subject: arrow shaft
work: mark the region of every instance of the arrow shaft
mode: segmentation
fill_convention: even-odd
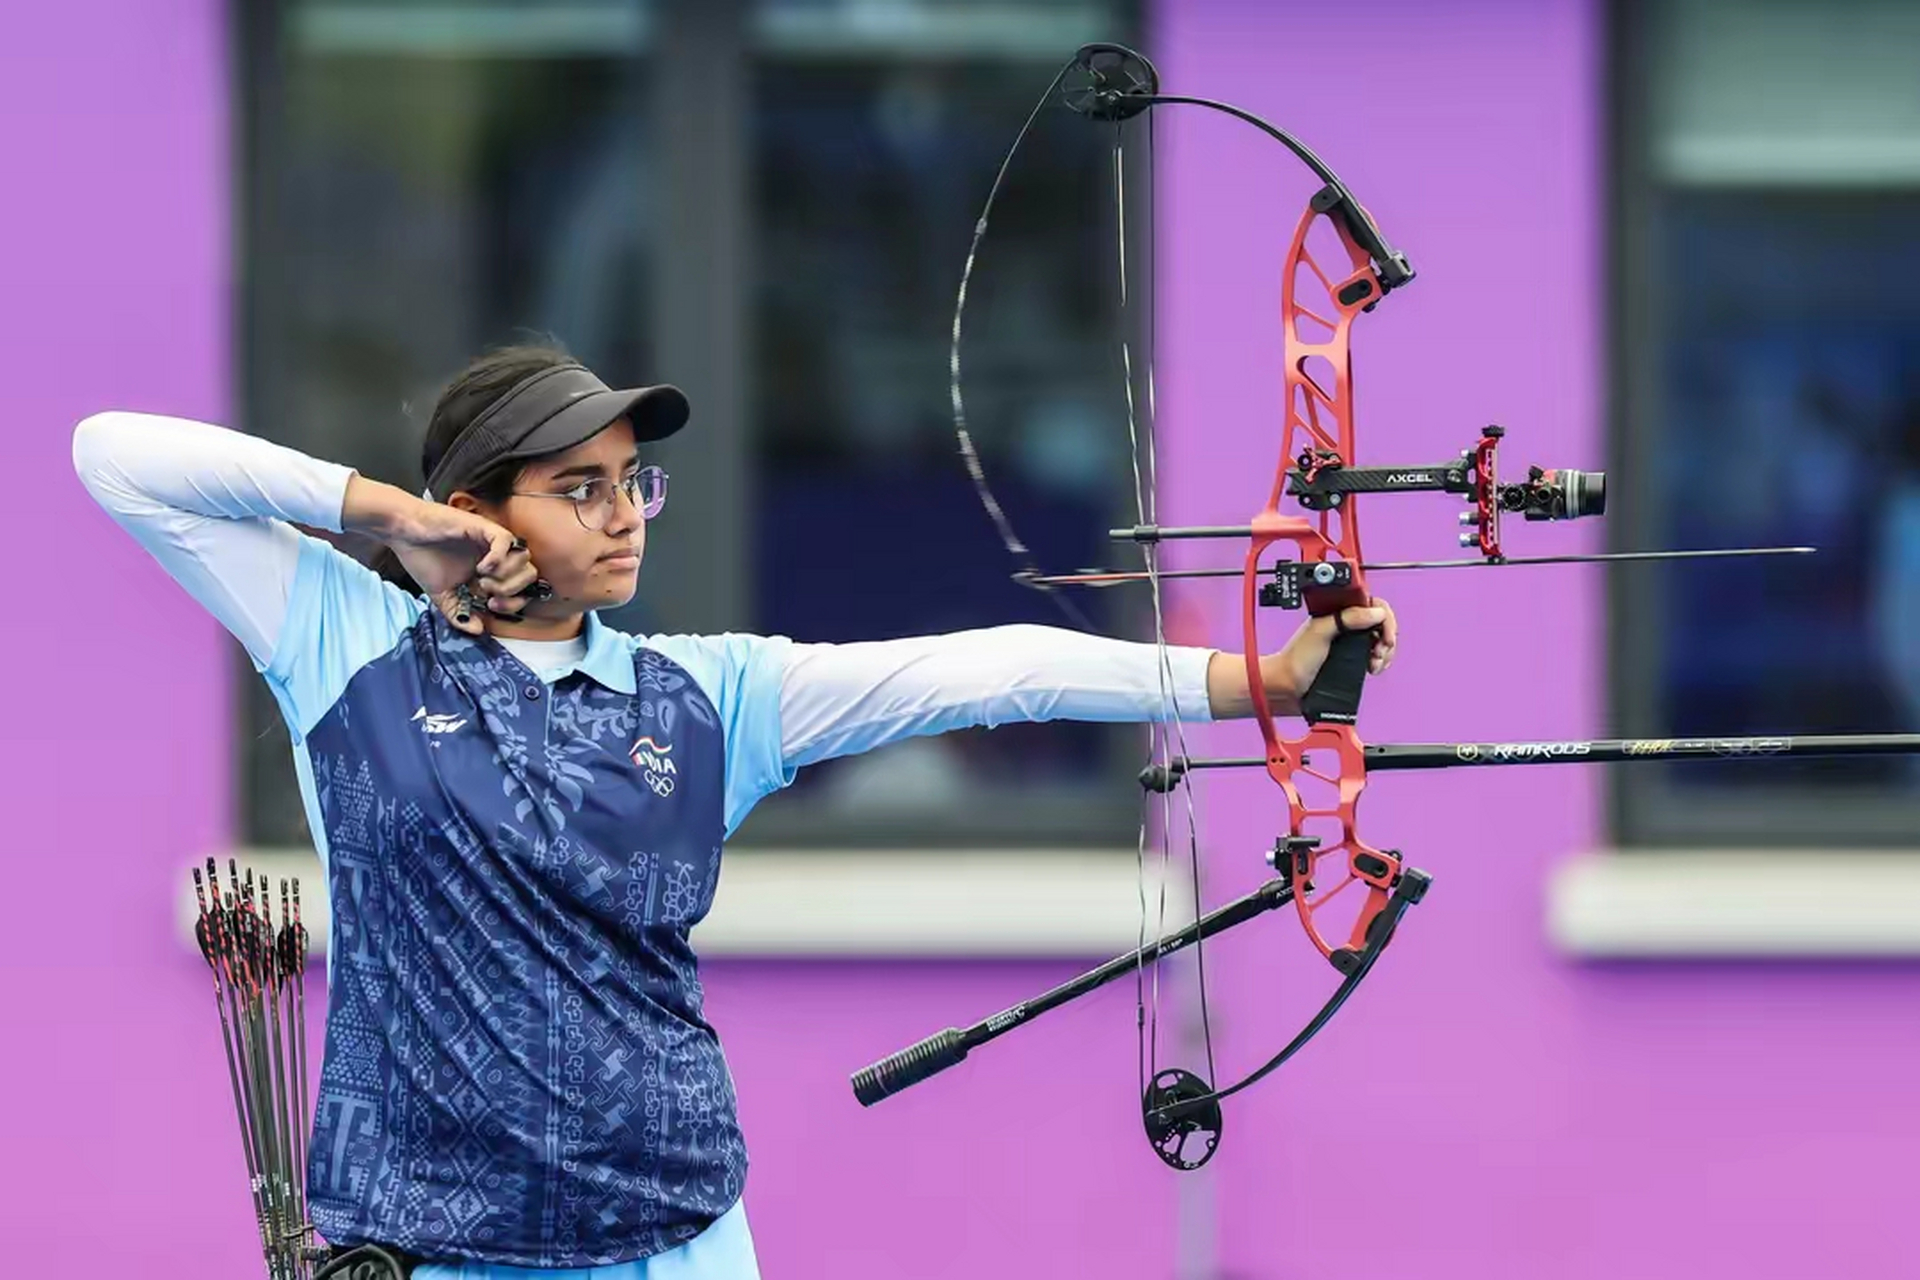
[[[1638,562],[1812,554],[1818,549],[1807,545],[1752,548],[1704,549],[1577,554],[1489,559],[1482,557],[1424,561],[1362,562],[1362,572],[1379,572],[1478,567],[1489,568],[1587,563]],[[1019,575],[1020,581],[1036,587],[1073,586],[1107,586],[1161,579],[1241,578],[1246,572],[1245,567],[1143,571],[1095,571],[1055,575]],[[1168,532],[1165,536],[1182,536]]]
[[[1920,734],[1890,734],[1616,739],[1520,742],[1372,744],[1363,747],[1368,772],[1440,768],[1587,763],[1618,763],[1660,760],[1825,757],[1920,754]],[[1175,772],[1204,769],[1265,768],[1265,757],[1236,757],[1175,761]]]

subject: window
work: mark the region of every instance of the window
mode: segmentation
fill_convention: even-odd
[[[438,387],[472,352],[535,332],[553,333],[611,380],[640,378],[652,364],[648,294],[657,195],[647,131],[647,6],[636,0],[562,6],[294,3],[236,6],[244,65],[245,315],[242,355],[247,428],[411,489],[419,486],[419,440]],[[244,762],[247,838],[265,846],[307,843],[284,732],[259,680],[248,670]]]
[[[418,488],[418,440],[438,386],[476,351],[523,337],[551,334],[615,384],[671,379],[689,391],[696,427],[660,448],[675,495],[651,542],[639,599],[609,620],[629,630],[761,630],[812,640],[862,639],[1059,616],[1044,597],[1022,589],[956,458],[947,403],[947,330],[972,223],[1006,145],[1059,64],[1086,40],[1130,38],[1139,16],[1127,3],[764,0],[399,3],[288,0],[235,7],[243,100],[244,427],[274,440]],[[1108,134],[1060,111],[1035,132],[1003,194],[975,278],[966,350],[969,411],[996,489],[1045,564],[1072,567],[1111,559],[1101,533],[1126,513],[1125,407],[1119,391]],[[1048,725],[955,735],[819,767],[755,815],[742,837],[765,844],[1132,843],[1137,807],[1127,787],[1145,739],[1128,727]],[[307,844],[284,732],[258,677],[244,670],[244,833],[254,845]],[[1101,625],[1119,633],[1138,621],[1119,592],[1088,601]]]
[[[1886,1],[1746,5],[1730,0],[1675,0],[1619,7],[1616,370],[1616,465],[1624,477],[1614,532],[1622,548],[1817,544],[1819,555],[1617,569],[1613,600],[1615,706],[1620,732],[1634,736],[1910,731],[1920,725],[1920,245],[1911,232],[1920,221],[1920,9]],[[1920,766],[1907,756],[1870,759],[1639,765],[1614,773],[1617,838],[1625,845],[1906,844],[1920,828]]]
[[[1079,45],[1115,32],[1113,6],[906,3],[884,6],[766,1],[752,9],[751,151],[756,534],[751,553],[754,613],[764,629],[809,640],[872,639],[1018,621],[1064,622],[1054,602],[1011,581],[1016,565],[997,537],[956,454],[948,380],[950,329],[961,268],[980,205],[1019,126],[1059,65]],[[1114,555],[1103,531],[1123,521],[1127,479],[1125,412],[1119,373],[1111,133],[1059,109],[1045,114],[1009,172],[971,282],[963,350],[963,393],[992,487],[1040,564],[1071,567],[1107,563]],[[745,834],[779,842],[913,839],[931,825],[965,840],[1132,843],[1138,816],[1128,779],[1141,763],[1144,739],[1132,728],[1054,723],[945,735],[815,767],[758,813]],[[1077,600],[1108,631],[1120,630],[1121,595]]]

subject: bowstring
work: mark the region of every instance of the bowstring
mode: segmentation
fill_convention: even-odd
[[[1117,226],[1115,239],[1120,321],[1118,328],[1136,519],[1141,526],[1153,521],[1157,509],[1155,459],[1151,444],[1153,425],[1149,414],[1144,474],[1129,336],[1130,296],[1127,266],[1127,235],[1124,133],[1120,122],[1115,122],[1112,153]],[[1148,1017],[1144,972],[1148,938],[1147,851],[1153,808],[1151,799],[1142,803],[1137,842],[1137,870],[1140,917],[1136,955],[1136,1019],[1141,1096],[1146,1097],[1148,1082],[1158,1075],[1158,1024],[1160,1000],[1160,964],[1157,956],[1153,968],[1151,1022]],[[1161,722],[1149,725],[1148,762],[1165,764],[1169,748],[1165,727],[1166,710],[1177,701],[1172,691],[1167,664],[1161,660],[1166,650],[1156,542],[1140,543],[1152,603]],[[1162,792],[1160,876],[1156,939],[1164,936],[1167,858],[1166,837],[1172,809]]]
[[[956,438],[968,474],[978,497],[1009,552],[1021,566],[1020,578],[1032,585],[1043,574],[992,490],[968,425],[961,381],[961,344],[971,280],[993,207],[1018,150],[1076,62],[1067,61],[1037,101],[1002,160],[974,227],[957,292],[949,349],[949,388]],[[1147,319],[1146,442],[1143,452],[1135,399],[1130,339],[1124,322],[1129,310],[1124,170],[1121,122],[1116,121],[1115,151],[1121,310],[1121,346],[1136,511],[1142,523],[1154,523],[1157,506],[1156,397],[1154,370],[1155,319],[1150,305]],[[1158,680],[1163,721],[1149,730],[1149,758],[1170,766],[1169,752],[1176,743],[1182,757],[1189,755],[1165,632],[1164,605],[1155,544],[1141,543],[1152,599]],[[1146,850],[1151,804],[1143,805],[1137,848],[1137,868],[1141,911],[1140,944],[1136,952],[1136,1022],[1140,1032],[1141,1088],[1145,1095],[1149,1063],[1156,1076],[1160,969],[1155,957],[1150,1035],[1144,974],[1147,927]],[[1166,901],[1174,826],[1172,799],[1161,793],[1160,936],[1165,936]],[[1195,804],[1189,781],[1183,781],[1194,911],[1197,919],[1201,899]],[[1205,976],[1204,941],[1196,938],[1195,949],[1201,1015],[1209,1079],[1216,1075]],[[1074,625],[1086,631],[1098,630],[1058,588],[1041,586]],[[1150,112],[1146,123],[1149,201],[1153,176],[1154,134]],[[1153,272],[1152,210],[1148,203],[1148,273]]]
[[[1127,268],[1127,199],[1124,133],[1116,121],[1113,152],[1116,200],[1121,349],[1136,512],[1141,526],[1157,525],[1157,299],[1152,290],[1155,267],[1153,200],[1155,173],[1155,134],[1150,111],[1146,116],[1146,276],[1147,282],[1145,376],[1146,406],[1144,433],[1135,398],[1135,380],[1128,320],[1132,312],[1132,296]],[[1172,673],[1157,542],[1140,543],[1151,601],[1162,723],[1149,729],[1149,762],[1171,767],[1170,753],[1176,744],[1180,758],[1189,758],[1182,712]],[[1146,849],[1152,804],[1143,805],[1137,848],[1141,925],[1136,960],[1136,1020],[1143,1030],[1141,1089],[1144,1097],[1148,1080],[1158,1075],[1158,1029],[1160,998],[1160,963],[1155,959],[1150,1019],[1145,1009],[1141,974],[1146,946]],[[1160,858],[1156,940],[1166,936],[1166,914],[1176,816],[1169,790],[1160,792]],[[1193,912],[1197,920],[1202,900],[1195,801],[1189,777],[1179,783],[1184,798]],[[1204,938],[1195,938],[1196,975],[1208,1080],[1216,1079],[1205,969]]]
[[[1147,164],[1149,211],[1147,245],[1149,295],[1147,385],[1150,453],[1157,445],[1157,392],[1155,374],[1157,355],[1157,241],[1152,202],[1157,180],[1154,130],[1149,126],[1147,140]],[[1184,798],[1193,914],[1196,922],[1202,913],[1202,878],[1198,847],[1198,821],[1193,785],[1190,774],[1183,780],[1181,791]],[[1200,1010],[1209,1084],[1218,1078],[1214,1057],[1207,986],[1204,936],[1197,937],[1194,950]],[[1192,759],[1184,731],[1184,717],[1177,714],[1172,722],[1180,759]],[[1162,630],[1159,647],[1164,679],[1171,683],[1170,657]],[[1152,466],[1157,480],[1157,459]]]

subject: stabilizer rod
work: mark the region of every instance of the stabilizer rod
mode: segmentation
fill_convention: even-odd
[[[1033,1000],[1023,1002],[969,1027],[947,1029],[852,1075],[852,1083],[857,1100],[866,1107],[963,1061],[969,1052],[1044,1013],[1139,969],[1144,965],[1293,901],[1293,886],[1282,876],[1268,881],[1252,892],[1201,917],[1196,922],[1153,943],[1117,957],[1054,988]]]

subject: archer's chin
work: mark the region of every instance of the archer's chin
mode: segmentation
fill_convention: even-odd
[[[593,607],[597,609],[618,608],[631,602],[637,592],[637,570],[623,574],[623,581],[604,584],[594,593],[598,601]]]

